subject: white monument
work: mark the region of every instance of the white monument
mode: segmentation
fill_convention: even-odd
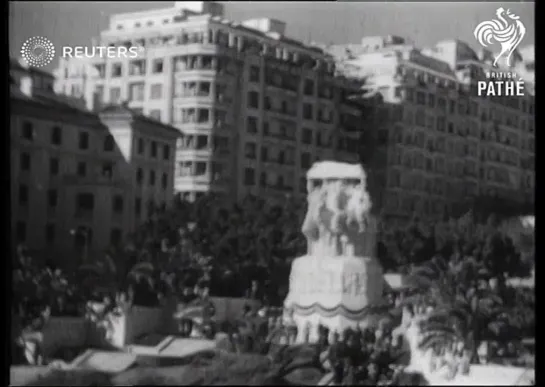
[[[310,341],[316,341],[320,324],[329,328],[331,332],[341,333],[344,329],[375,325],[384,309],[382,298],[383,290],[383,271],[376,257],[376,244],[377,222],[371,211],[371,201],[366,188],[366,173],[360,165],[332,162],[318,162],[307,172],[308,211],[301,230],[307,238],[308,254],[294,260],[291,271],[289,293],[284,304],[287,319],[298,327],[298,341],[304,341],[308,335]]]

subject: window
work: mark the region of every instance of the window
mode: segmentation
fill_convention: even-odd
[[[255,170],[251,168],[245,168],[244,179],[244,184],[247,186],[251,186],[255,185]]]
[[[415,125],[423,127],[425,127],[426,121],[425,113],[424,110],[420,109],[416,111],[415,116]]]
[[[151,199],[147,201],[147,213],[148,217],[152,215],[154,215],[153,214],[155,210],[155,203]]]
[[[257,109],[259,108],[259,93],[254,91],[250,91],[248,94],[248,107],[254,108]]]
[[[136,198],[135,199],[135,214],[137,217],[141,215],[142,205],[142,199],[138,197]]]
[[[20,184],[19,186],[18,195],[18,201],[20,206],[24,206],[28,205],[29,199],[29,191],[28,186],[24,184]]]
[[[62,131],[60,127],[56,126],[53,126],[51,130],[51,144],[56,145],[61,145],[62,141]]]
[[[264,107],[266,110],[270,110],[272,109],[272,105],[270,97],[266,96],[265,95],[264,102]]]
[[[31,158],[30,154],[24,152],[20,154],[20,169],[23,171],[30,171],[31,169]]]
[[[247,142],[245,145],[245,157],[249,159],[255,159],[257,151],[256,150],[256,144],[252,142]]]
[[[210,118],[210,113],[209,109],[197,109],[197,118],[196,122],[199,123],[204,123],[209,122]],[[216,114],[219,115],[219,113],[217,110]],[[194,120],[192,121],[188,121],[190,122],[194,122]]]
[[[161,99],[162,97],[162,84],[153,84],[151,85],[150,94],[150,99],[155,100]]]
[[[109,152],[113,151],[114,149],[114,145],[115,141],[112,135],[108,135],[105,137],[104,144],[104,151]]]
[[[406,100],[410,102],[413,102],[414,98],[414,89],[408,88],[406,90]]]
[[[121,98],[121,89],[118,87],[112,87],[110,90],[110,103],[115,104],[119,103]]]
[[[210,82],[200,82],[198,85],[198,90],[197,95],[200,96],[210,96],[211,84]],[[221,95],[221,90],[223,86],[222,85],[218,85],[217,90],[217,95]]]
[[[156,141],[152,141],[151,144],[151,156],[152,158],[156,158],[157,156],[157,143]]]
[[[121,243],[122,237],[122,233],[121,229],[115,228],[114,227],[111,231],[110,236],[110,242],[112,246],[117,246]]]
[[[303,105],[303,118],[309,120],[313,120],[313,107],[311,104],[305,103]]]
[[[446,110],[446,100],[443,98],[439,98],[437,101],[437,107],[441,110]]]
[[[87,164],[84,162],[78,162],[77,167],[77,175],[81,177],[85,177],[87,174]]]
[[[144,154],[145,148],[144,139],[140,138],[138,140],[138,144],[137,151],[139,155],[140,155]]]
[[[136,180],[138,185],[141,185],[143,181],[143,171],[140,167],[139,169],[138,167],[136,175]]]
[[[312,144],[312,140],[313,136],[312,130],[308,128],[303,128],[302,133],[302,140],[303,144]]]
[[[443,132],[445,131],[446,127],[446,121],[445,117],[438,117],[436,121],[437,130]]]
[[[26,241],[26,223],[20,221],[16,223],[16,237],[18,242],[21,243]]]
[[[104,163],[102,166],[101,172],[102,176],[108,179],[111,179],[113,175],[114,166],[113,164],[108,162],[109,163]]]
[[[220,181],[222,178],[224,167],[222,164],[215,162],[213,162],[211,168],[212,166],[212,170],[211,172],[213,181]]]
[[[306,169],[309,168],[310,168],[311,162],[311,155],[308,153],[302,153],[301,156],[301,167]]]
[[[451,114],[455,114],[456,112],[456,101],[452,100],[449,100],[449,113]]]
[[[144,85],[143,81],[138,83],[134,83],[129,85],[129,100],[132,101],[143,101],[144,99]]]
[[[24,123],[23,121],[21,136],[24,139],[30,141],[32,141],[34,137],[34,133],[33,124],[27,121],[25,121]]]
[[[158,74],[163,72],[163,59],[155,59],[153,62],[152,67],[152,71],[154,74]]]
[[[164,190],[166,190],[168,185],[168,175],[167,173],[163,173],[161,179],[161,185]]]
[[[54,244],[55,240],[55,225],[50,223],[46,225],[45,235],[46,243],[50,246]]]
[[[156,176],[155,171],[151,170],[149,176],[149,184],[150,186],[154,186],[156,181]]]
[[[248,133],[252,133],[253,134],[257,133],[258,123],[258,121],[256,117],[252,117],[251,116],[247,117],[247,128],[246,128]]]
[[[78,215],[82,213],[83,212],[92,212],[94,209],[94,195],[90,193],[80,193],[76,195],[76,215]]]
[[[260,71],[259,67],[255,66],[251,65],[253,66],[250,66],[249,78],[250,82],[259,82],[260,80]]]
[[[59,164],[60,166],[59,159],[57,158],[51,158],[49,162],[49,170],[50,176],[57,176],[59,173],[59,168],[60,170]]]
[[[154,119],[158,121],[161,121],[161,110],[155,109],[153,110],[151,110],[149,114],[150,118]]]
[[[79,133],[78,146],[80,150],[87,150],[89,147],[89,134],[86,132],[81,132]]]
[[[206,162],[196,162],[195,165],[195,176],[202,176],[206,174],[207,166]]]
[[[49,208],[56,208],[58,203],[58,194],[57,190],[53,189],[49,189],[47,195],[47,203]]]
[[[188,142],[189,148],[193,147],[195,149],[200,150],[209,148],[208,138],[210,138],[208,136],[204,135],[200,135],[196,136],[196,145],[193,140],[192,136],[188,138]]]
[[[115,63],[112,65],[112,69],[111,76],[113,78],[121,77],[122,75],[122,64],[120,63]]]
[[[129,64],[129,75],[135,76],[144,75],[145,75],[146,71],[146,62],[143,60],[134,60],[136,61],[131,61]]]
[[[164,145],[163,148],[163,159],[165,160],[169,160],[170,158],[170,149],[169,145]]]
[[[425,105],[426,103],[426,94],[423,92],[417,92],[416,95],[416,103],[419,105]]]
[[[112,207],[112,211],[117,214],[122,214],[123,212],[124,203],[123,198],[121,195],[115,195],[113,198]]]
[[[304,94],[310,96],[314,95],[314,87],[315,89],[314,81],[312,80],[306,79],[304,83]]]
[[[268,161],[268,148],[264,146],[262,146],[261,151],[261,161],[265,161],[264,162]]]
[[[101,104],[104,100],[104,86],[96,86],[95,90],[93,94],[93,98],[97,101],[97,104]]]

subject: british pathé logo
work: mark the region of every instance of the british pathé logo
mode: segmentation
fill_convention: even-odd
[[[505,59],[507,67],[511,67],[511,57],[516,48],[519,46],[526,33],[526,29],[519,17],[511,13],[509,9],[506,11],[501,7],[496,10],[497,19],[482,22],[474,29],[474,35],[477,40],[482,46],[487,47],[495,41],[501,45],[501,50],[499,54],[495,56],[494,66],[496,66],[499,60],[502,56],[507,55]]]
[[[505,68],[510,69],[512,65],[512,56],[516,49],[522,41],[526,33],[526,29],[524,25],[520,20],[519,16],[514,15],[510,10],[501,7],[496,10],[497,19],[484,21],[477,25],[474,31],[474,35],[477,40],[482,46],[487,47],[495,42],[500,44],[501,50],[494,58],[493,66],[498,68],[498,71],[486,71],[486,81],[478,81],[477,86],[477,90],[478,96],[523,96],[525,89],[524,83],[516,73],[512,71],[500,71],[498,67],[498,63],[502,57],[505,57]]]

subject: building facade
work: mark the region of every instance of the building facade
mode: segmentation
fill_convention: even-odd
[[[13,244],[22,243],[31,249],[56,259],[86,258],[103,253],[104,249],[117,244],[154,210],[169,205],[173,197],[175,146],[179,133],[176,129],[137,114],[124,107],[118,106],[105,107],[98,113],[89,112],[76,101],[68,102],[66,98],[53,93],[53,75],[34,69],[26,68],[12,61],[10,80],[11,188]]]
[[[478,97],[475,86],[477,81],[486,79],[484,73],[492,71],[493,56],[485,51],[477,53],[466,44],[455,40],[440,42],[432,48],[420,49],[406,43],[402,37],[389,36],[363,38],[361,44],[332,46],[329,51],[337,58],[339,67],[353,76],[365,77],[370,91],[380,96],[375,102],[367,127],[376,131],[377,148],[373,166],[378,204],[389,214],[409,215],[415,213],[429,216],[453,210],[454,205],[480,196],[496,197],[533,204],[535,187],[535,140],[533,79],[527,75],[533,66],[519,58],[512,70],[526,78],[526,94],[521,97]]]
[[[348,98],[360,92],[360,82],[335,75],[334,59],[321,49],[285,37],[285,23],[271,19],[259,19],[236,23],[223,18],[223,6],[212,2],[179,3],[172,8],[112,16],[108,30],[101,32],[100,46],[119,45],[143,47],[143,57],[135,60],[92,59],[84,76],[70,75],[75,64],[61,61],[57,89],[69,94],[82,86],[90,108],[95,108],[97,104],[127,101],[130,107],[152,117],[171,124],[183,133],[176,150],[175,190],[187,199],[192,200],[207,192],[224,193],[237,200],[251,193],[266,198],[305,193],[304,174],[315,160],[332,160],[358,162],[359,140],[363,125],[362,103],[356,98]]]

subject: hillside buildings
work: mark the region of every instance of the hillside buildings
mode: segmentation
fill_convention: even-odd
[[[285,23],[271,19],[250,20],[239,23],[226,20],[223,16],[223,6],[213,2],[178,2],[173,8],[115,15],[111,17],[109,28],[101,33],[99,46],[119,45],[144,47],[144,58],[119,60],[94,58],[86,62],[62,62],[57,72],[58,80],[56,87],[60,92],[74,96],[83,95],[90,109],[106,104],[127,101],[130,108],[174,126],[183,134],[176,149],[175,190],[188,200],[193,200],[209,191],[239,199],[249,194],[272,198],[306,193],[305,172],[315,160],[359,161],[360,134],[364,129],[363,104],[359,97],[361,82],[336,76],[334,59],[322,50],[285,37]]]
[[[378,144],[372,172],[375,177],[375,196],[386,213],[404,216],[415,212],[421,215],[441,214],[445,210],[453,210],[454,204],[480,196],[498,197],[528,203],[534,203],[535,179],[535,144],[533,70],[534,63],[532,50],[526,50],[527,60],[517,54],[514,71],[525,78],[527,91],[525,97],[478,97],[474,89],[476,81],[485,79],[485,72],[492,70],[493,56],[484,50],[478,53],[463,42],[454,40],[439,42],[434,47],[422,50],[406,43],[405,39],[394,36],[362,38],[361,44],[332,46],[328,50],[336,57],[338,67],[351,76],[367,79],[367,86],[381,97],[372,111],[372,127],[376,132]]]
[[[27,68],[12,60],[10,71],[10,135],[12,226],[13,244],[23,243],[39,256],[72,261],[103,253],[106,248],[117,244],[142,221],[156,210],[168,205],[173,197],[175,145],[180,133],[174,128],[138,114],[123,106],[104,106],[98,114],[86,110],[81,101],[57,95],[53,92],[53,75],[33,68]]]

